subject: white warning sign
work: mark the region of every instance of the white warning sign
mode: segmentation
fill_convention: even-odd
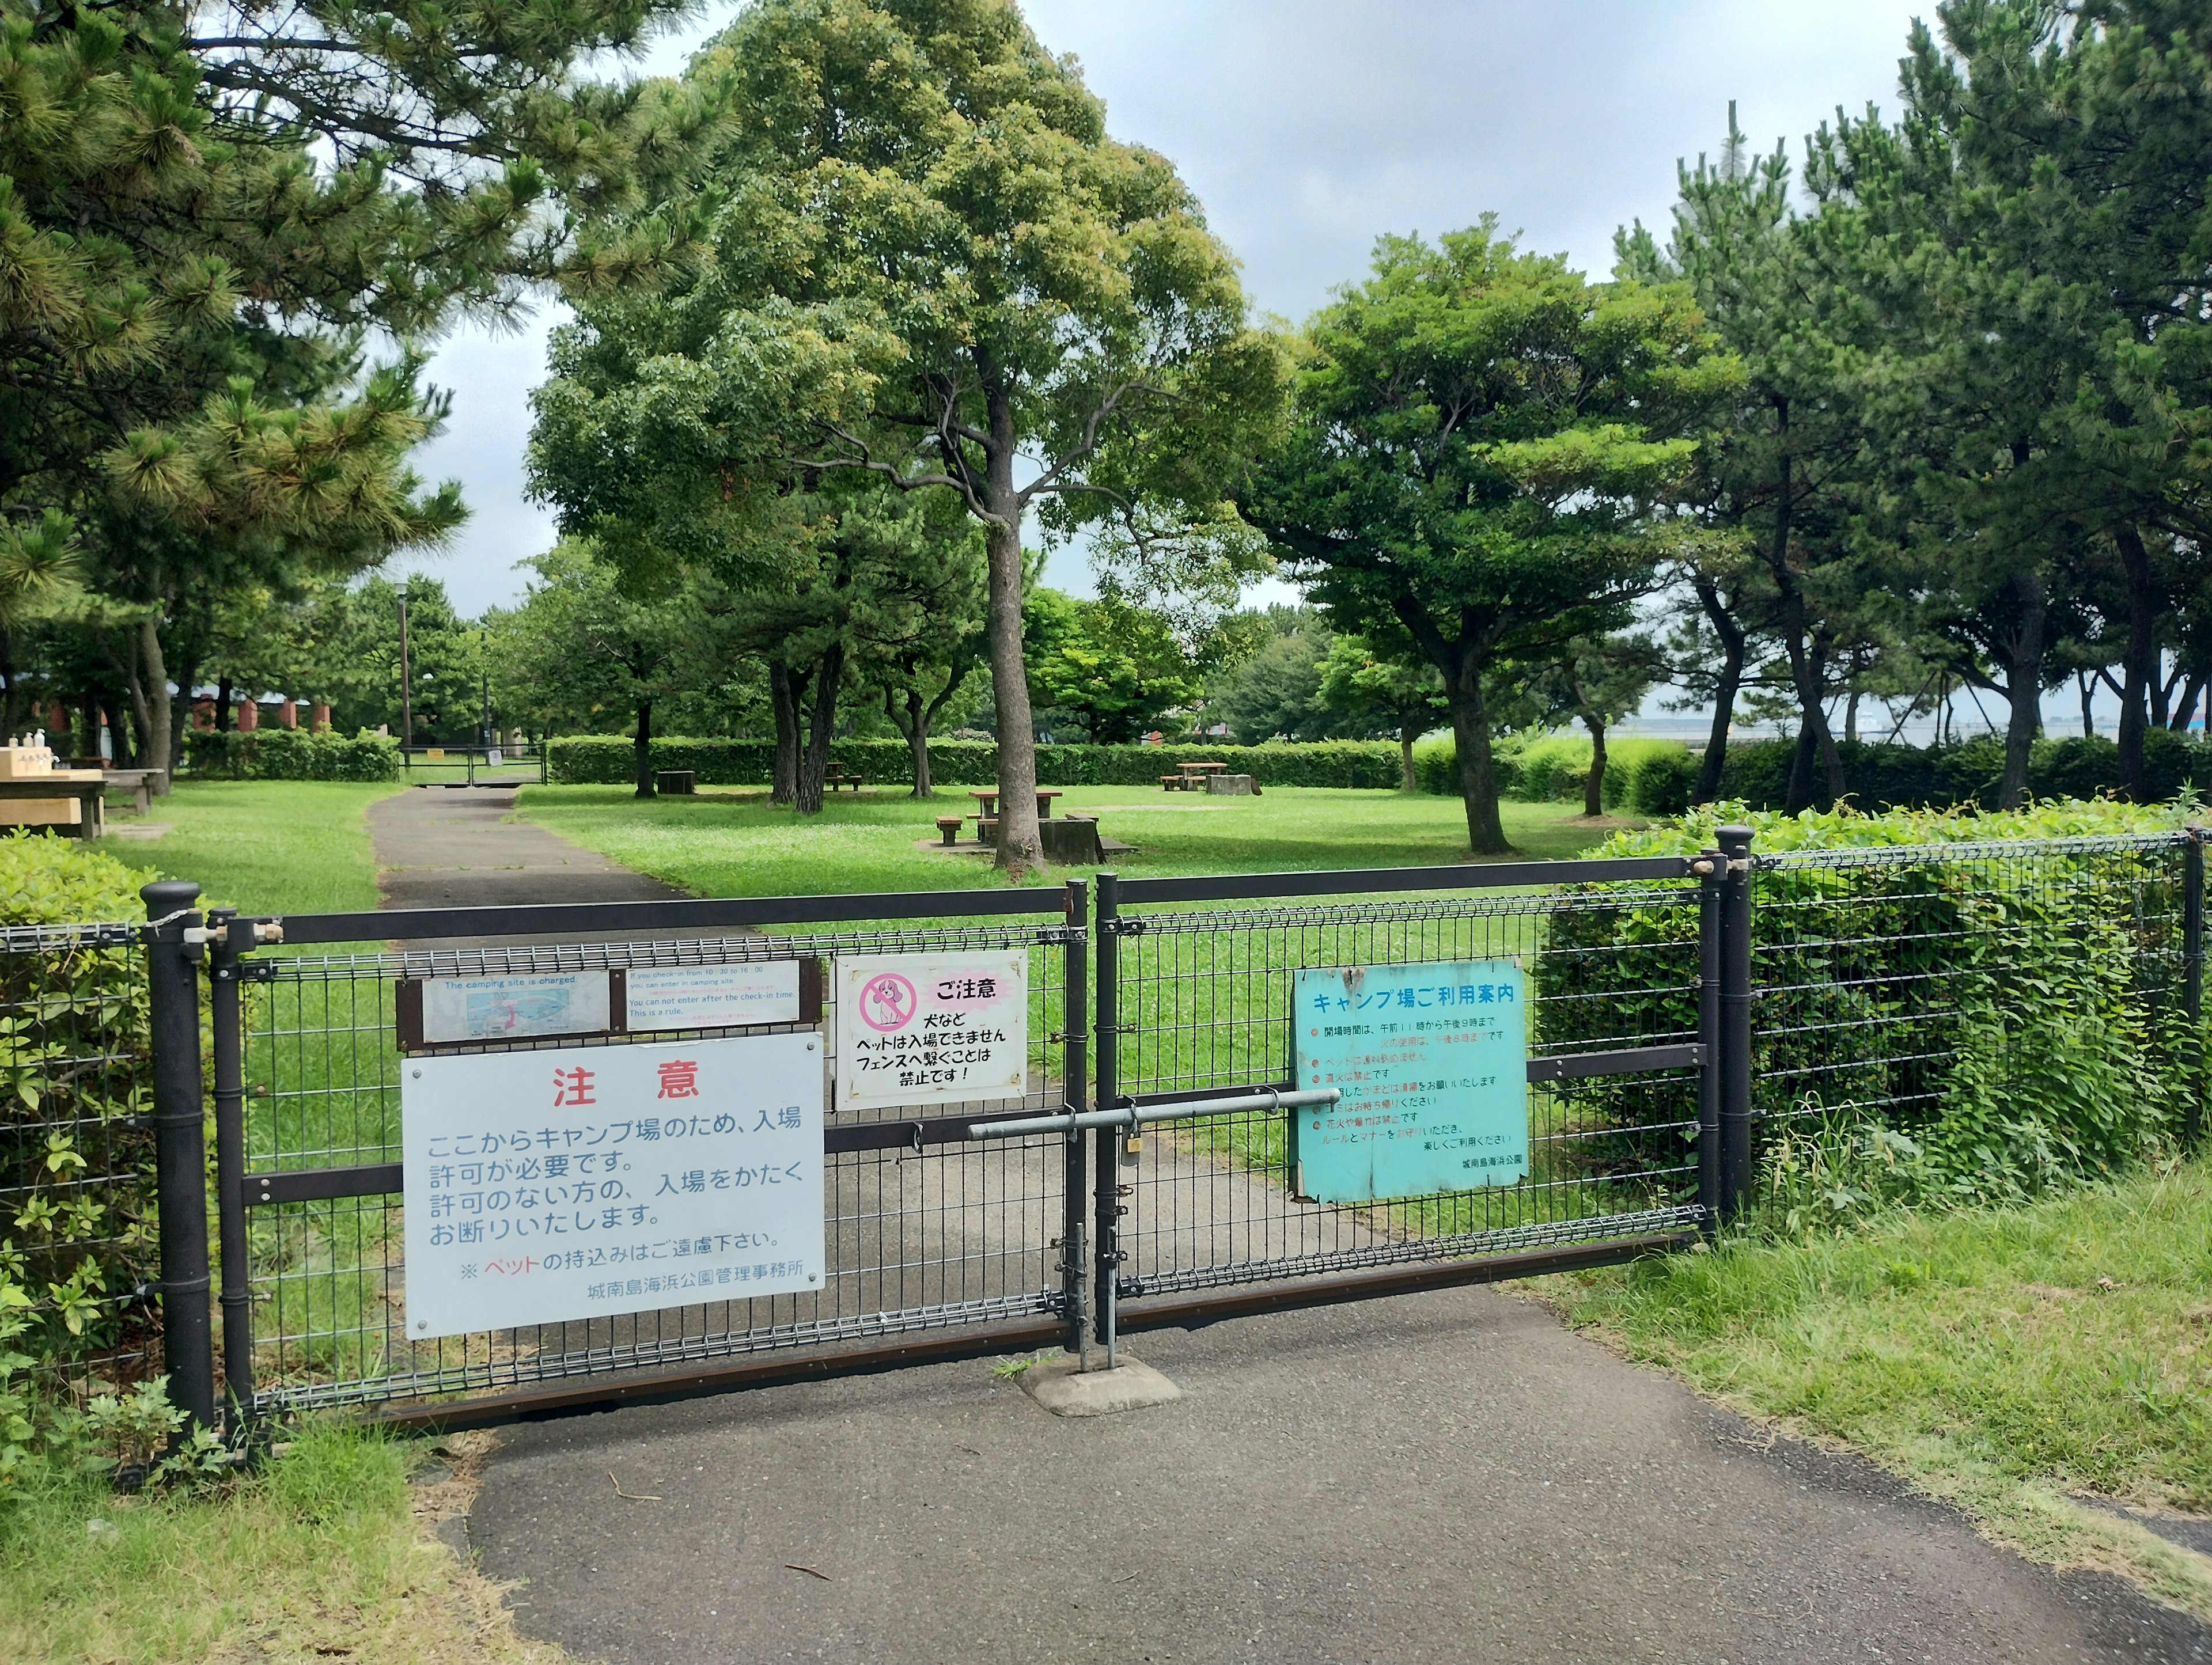
[[[846,1110],[1018,1097],[1027,1092],[1029,956],[1026,949],[968,953],[859,956],[837,961],[837,1106]]]

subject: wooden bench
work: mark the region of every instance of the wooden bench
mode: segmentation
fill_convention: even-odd
[[[165,772],[158,769],[106,769],[103,774],[106,790],[110,796],[128,799],[140,816],[150,814],[154,787],[163,779]]]
[[[45,829],[64,838],[97,839],[105,830],[102,802],[105,783],[99,771],[58,771],[50,775],[0,780],[0,826],[20,826]]]
[[[964,817],[958,815],[935,817],[935,824],[941,835],[944,845],[948,848],[955,845],[964,822]]]
[[[654,772],[653,776],[656,792],[662,794],[696,795],[696,770],[665,770]]]
[[[976,823],[977,842],[988,845],[994,844],[998,828],[998,820],[996,816],[979,815],[973,817]]]
[[[1164,775],[1159,777],[1164,792],[1184,791],[1188,789],[1192,776],[1178,773],[1172,775]]]
[[[866,782],[864,774],[836,770],[829,772],[825,775],[825,781],[833,793],[842,787],[850,786],[856,794]]]

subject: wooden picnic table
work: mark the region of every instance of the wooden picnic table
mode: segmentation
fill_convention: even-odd
[[[996,790],[971,789],[968,794],[978,800],[981,811],[978,819],[995,817],[998,800],[1001,794]],[[1051,799],[1063,794],[1059,789],[1036,789],[1037,812],[1041,818],[1048,818],[1052,815]]]
[[[84,839],[102,837],[104,831],[102,797],[106,783],[106,772],[98,770],[58,770],[50,774],[0,780],[0,824],[46,825],[61,836]],[[76,822],[56,821],[27,823],[9,816],[4,805],[11,802],[76,799],[80,810]]]
[[[118,796],[128,794],[139,815],[150,814],[153,787],[166,772],[158,769],[106,769],[101,772],[107,788]]]

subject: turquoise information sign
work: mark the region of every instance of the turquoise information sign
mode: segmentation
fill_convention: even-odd
[[[1294,974],[1295,1084],[1301,1089],[1336,1087],[1343,1096],[1334,1105],[1302,1107],[1292,1114],[1290,1152],[1296,1194],[1323,1202],[1358,1202],[1510,1184],[1528,1175],[1527,1028],[1524,974],[1512,959],[1302,969]]]

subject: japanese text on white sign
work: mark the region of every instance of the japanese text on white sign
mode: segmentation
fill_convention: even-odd
[[[988,952],[850,957],[838,960],[838,1106],[844,1110],[1021,1097],[1027,1090],[1029,957],[1026,949]]]
[[[402,1077],[406,1254],[405,1322],[410,1336],[439,1336],[821,1288],[825,1268],[821,1051],[816,1035],[798,1033],[651,1044],[420,1057],[407,1060]]]

